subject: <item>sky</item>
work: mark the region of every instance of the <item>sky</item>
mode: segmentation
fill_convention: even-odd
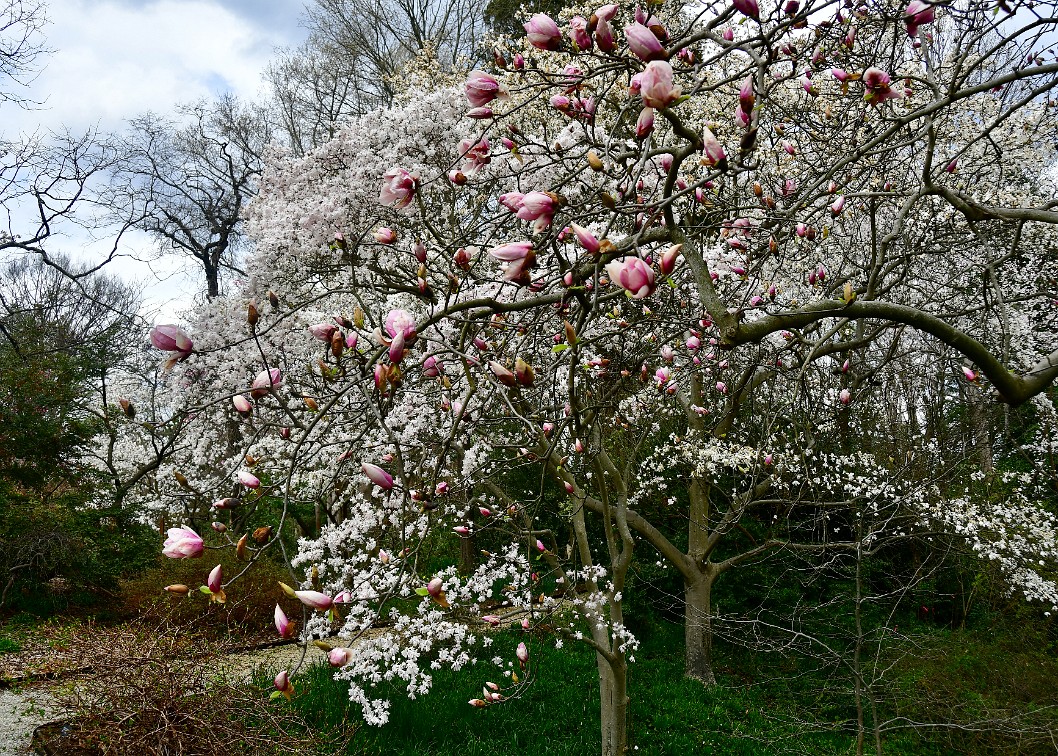
[[[262,92],[262,72],[277,48],[297,45],[305,36],[299,22],[304,0],[43,0],[47,6],[46,45],[53,51],[40,59],[42,69],[25,95],[42,106],[27,111],[6,105],[0,113],[0,135],[8,136],[63,129],[79,132],[95,127],[105,131],[120,130],[128,119],[147,111],[168,114],[176,104],[229,92],[250,100]],[[130,234],[121,249],[130,256],[113,264],[113,272],[144,287],[148,306],[159,310],[158,317],[172,319],[189,301],[200,281],[181,274],[173,261],[157,261],[149,266],[134,259],[147,257],[152,244],[143,234]],[[80,236],[72,235],[58,241],[68,253],[90,259],[93,251]]]

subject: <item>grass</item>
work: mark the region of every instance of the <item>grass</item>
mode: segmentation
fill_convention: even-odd
[[[482,665],[457,673],[442,670],[434,675],[434,688],[427,698],[411,701],[394,688],[390,723],[380,728],[359,725],[358,711],[346,699],[345,684],[332,680],[332,670],[323,665],[310,668],[298,683],[298,693],[290,705],[317,730],[334,732],[353,724],[356,733],[341,751],[347,754],[401,756],[494,756],[498,754],[532,753],[541,756],[581,756],[599,751],[599,696],[595,656],[584,646],[573,642],[558,650],[552,639],[536,638],[531,645],[533,680],[518,699],[476,710],[466,702],[479,696],[485,680],[500,680],[494,667]],[[822,727],[806,728],[797,722],[813,717],[811,712],[800,708],[789,690],[746,684],[741,676],[722,676],[721,684],[711,691],[684,677],[680,627],[663,623],[644,644],[630,670],[632,745],[642,754],[716,754],[752,756],[794,750],[816,754],[847,754],[852,742],[848,735]],[[498,656],[513,658],[514,647],[525,635],[511,631],[497,634],[494,647]]]
[[[657,620],[649,629],[630,669],[632,754],[712,754],[730,756],[794,753],[836,756],[854,753],[855,707],[848,675],[817,667],[815,659],[753,653],[721,645],[718,655],[718,686],[709,690],[683,676],[681,626]],[[358,709],[347,701],[345,683],[335,682],[328,666],[314,666],[297,680],[297,694],[288,705],[316,731],[352,733],[332,753],[362,756],[477,756],[530,753],[541,756],[581,756],[598,753],[599,731],[597,671],[593,654],[583,645],[571,642],[559,650],[552,639],[541,637],[531,641],[532,682],[518,699],[476,710],[466,702],[479,696],[485,680],[501,681],[493,667],[484,663],[458,673],[435,672],[432,693],[411,702],[394,686],[390,722],[380,729],[361,724]],[[921,722],[972,721],[991,712],[1021,712],[1027,730],[1019,735],[941,727],[921,730],[893,730],[883,735],[883,753],[904,756],[938,756],[1054,753],[1045,732],[1058,732],[1058,692],[1053,688],[1058,662],[1045,637],[1021,637],[1027,631],[1006,627],[956,631],[924,626],[908,648],[892,648],[893,658],[900,657],[883,686],[879,712],[883,719],[903,715]],[[509,630],[495,635],[496,654],[509,659],[524,633]],[[873,753],[873,738],[868,731],[866,750]]]

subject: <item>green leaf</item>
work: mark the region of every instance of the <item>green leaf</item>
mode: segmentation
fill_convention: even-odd
[[[425,596],[429,593],[428,589],[424,587],[421,587],[414,590],[419,596]]]
[[[565,343],[561,343],[553,346],[552,348],[552,352],[557,354],[562,352],[569,348],[569,345]]]
[[[213,592],[208,587],[204,585],[199,588],[200,592],[204,594],[209,595]]]

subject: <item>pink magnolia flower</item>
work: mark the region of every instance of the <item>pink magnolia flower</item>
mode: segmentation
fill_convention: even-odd
[[[647,61],[660,59],[666,56],[665,50],[656,36],[649,28],[638,22],[627,26],[624,30],[629,49],[634,54],[642,60]]]
[[[668,61],[658,60],[652,60],[647,66],[640,79],[641,91],[644,105],[653,108],[662,109],[677,101],[681,95],[681,89],[673,84],[673,71]]]
[[[281,385],[282,381],[282,371],[278,368],[271,368],[259,372],[255,377],[251,385],[251,397],[257,399],[267,395],[272,387]]]
[[[181,328],[175,325],[157,325],[150,332],[150,339],[154,347],[162,351],[176,352],[185,355],[190,354],[193,348],[193,342]]]
[[[252,404],[244,395],[236,395],[232,397],[233,406],[240,415],[247,416],[252,413]]]
[[[383,176],[383,184],[380,192],[379,199],[382,204],[398,208],[405,208],[411,203],[418,184],[418,177],[404,169],[396,166],[389,169]]]
[[[966,366],[961,366],[962,371],[964,376],[968,381],[973,382],[977,380],[977,375],[975,371],[970,368]]]
[[[629,256],[621,259],[612,261],[605,266],[609,278],[626,290],[636,299],[642,299],[648,296],[654,291],[655,281],[653,269],[643,260],[635,256]]]
[[[512,212],[517,212],[521,205],[523,199],[525,195],[522,193],[516,191],[512,191],[499,196],[499,203]]]
[[[759,21],[760,12],[757,0],[732,0],[732,6],[739,12],[748,17]]]
[[[185,558],[196,558],[201,557],[204,551],[204,542],[198,534],[187,526],[183,526],[179,528],[170,528],[167,532],[168,537],[163,545],[163,556],[176,559]]]
[[[562,35],[557,23],[546,14],[538,13],[531,17],[529,21],[523,25],[526,32],[529,43],[536,48],[544,50],[557,50],[561,45]]]
[[[328,323],[319,323],[308,327],[308,329],[313,337],[328,344],[330,343],[334,334],[338,330],[335,325]]]
[[[294,592],[295,597],[305,605],[316,610],[325,611],[332,607],[333,601],[329,596],[314,590],[301,590]]]
[[[391,229],[387,227],[381,227],[373,231],[373,236],[376,241],[381,244],[393,244],[397,239],[397,234]]]
[[[482,108],[497,98],[506,99],[507,95],[497,79],[484,72],[476,70],[470,72],[464,86],[467,98],[472,108]]]
[[[240,470],[237,474],[237,479],[240,485],[248,488],[255,489],[260,488],[261,482],[258,477],[247,471]]]
[[[875,67],[870,67],[863,73],[862,80],[866,91],[864,99],[874,106],[891,99],[900,99],[903,95],[892,87],[889,74]]]
[[[513,282],[528,283],[528,270],[535,262],[535,253],[530,242],[511,242],[488,250],[489,254],[496,259],[506,263],[503,276],[505,280]]]
[[[608,4],[598,8],[594,15],[601,21],[611,21],[616,15],[619,9],[618,5],[614,4]]]
[[[653,131],[655,121],[654,110],[649,107],[644,107],[641,111],[636,123],[635,132],[637,139],[643,139]]]
[[[384,322],[385,329],[391,338],[395,338],[398,333],[402,333],[407,342],[416,336],[416,323],[413,315],[402,309],[396,309],[389,312]]]
[[[599,240],[588,230],[574,223],[570,225],[579,243],[588,253],[593,255],[598,254],[601,244]]]
[[[847,405],[851,402],[852,398],[851,392],[847,389],[842,389],[839,395],[839,400],[843,405]]]
[[[836,217],[843,211],[846,201],[845,195],[839,195],[831,205],[830,208],[832,216]]]
[[[522,196],[516,215],[519,219],[536,221],[546,219],[545,227],[550,224],[551,219],[558,208],[558,196],[549,192],[532,191]]]
[[[595,40],[600,50],[607,53],[612,53],[617,47],[613,28],[609,21],[600,17],[595,32]]]
[[[726,170],[727,163],[726,160],[726,154],[723,147],[709,128],[705,126],[703,134],[703,139],[704,159],[712,166],[718,167],[721,171]]]
[[[592,50],[592,38],[588,31],[588,24],[587,20],[580,16],[574,16],[569,23],[569,37],[574,48],[578,53]]]
[[[935,19],[935,10],[933,4],[919,0],[912,0],[906,9],[904,15],[904,19],[907,32],[910,37],[916,37],[919,26],[933,22]]]
[[[393,488],[394,480],[392,476],[382,468],[376,465],[364,462],[362,465],[362,470],[372,483],[385,490],[389,490]]]
[[[461,140],[459,147],[459,152],[465,158],[461,174],[474,174],[481,168],[490,163],[491,159],[489,154],[490,146],[488,139],[483,138],[475,143],[470,138]],[[465,175],[461,182],[465,184]]]
[[[207,586],[210,592],[214,594],[218,594],[222,592],[223,577],[222,566],[218,564],[210,572],[207,579]]]
[[[331,667],[343,667],[349,664],[351,656],[351,652],[349,648],[341,647],[332,648],[328,653],[328,661]]]
[[[527,664],[529,657],[527,648],[524,642],[520,642],[516,650],[516,657],[523,667]]]
[[[423,376],[430,378],[438,378],[442,373],[444,368],[441,362],[435,356],[431,355],[424,360],[422,367]]]
[[[277,604],[274,613],[274,620],[276,628],[281,638],[288,639],[292,637],[294,629],[292,624],[289,620],[279,604]]]

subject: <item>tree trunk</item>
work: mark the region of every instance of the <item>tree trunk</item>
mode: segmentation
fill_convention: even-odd
[[[685,664],[686,676],[699,681],[706,686],[713,686],[716,682],[712,666],[711,591],[716,575],[711,564],[707,564],[706,569],[695,582],[685,581]]]
[[[597,652],[597,661],[599,672],[601,727],[601,756],[625,756],[628,752],[628,713],[629,697],[627,693],[627,664],[623,653],[617,652],[613,662]]]

